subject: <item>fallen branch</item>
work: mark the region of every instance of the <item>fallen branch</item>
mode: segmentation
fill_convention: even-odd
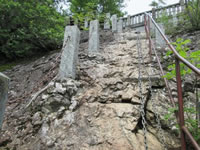
[[[32,98],[28,104],[26,105],[25,110],[31,105],[33,101],[37,99],[37,97],[45,91],[50,87],[50,84],[49,84],[34,94]],[[56,79],[58,77],[56,76],[48,83],[50,83]]]

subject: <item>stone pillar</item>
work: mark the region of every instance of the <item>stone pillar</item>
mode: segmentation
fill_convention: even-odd
[[[99,21],[97,20],[92,21],[90,22],[89,37],[89,44],[88,53],[95,53],[99,52]]]
[[[155,8],[152,8],[152,17],[155,21],[156,18],[156,15]]]
[[[104,24],[104,28],[105,30],[109,30],[110,28],[110,13],[106,13],[106,16]]]
[[[122,32],[123,28],[123,21],[121,17],[120,17],[117,23],[117,32],[120,33]]]
[[[185,0],[180,0],[181,10],[182,13],[185,8]]]
[[[111,18],[112,24],[112,32],[116,32],[117,30],[117,15],[113,15]]]
[[[77,26],[76,25],[74,26],[67,26],[65,29],[64,41],[63,46],[63,50],[61,58],[61,62],[59,72],[59,76],[61,80],[67,78],[75,78],[76,74],[76,66],[78,59],[79,44],[80,40],[80,32]]]
[[[130,15],[128,15],[127,20],[127,26],[130,26],[131,24],[131,19]]]
[[[84,23],[84,28],[88,28],[88,20],[89,19],[85,18]]]
[[[155,33],[156,31],[155,35],[156,33],[155,41],[156,39],[156,46],[159,47],[164,48],[166,46],[166,42],[165,41],[158,30],[156,29]],[[165,32],[164,25],[160,23],[158,24],[160,28],[163,32],[165,35]]]
[[[1,72],[0,75],[0,130],[2,127],[4,115],[5,110],[8,97],[9,82],[9,78],[3,74]]]
[[[180,4],[183,5],[185,4],[184,0],[180,0]]]
[[[178,24],[178,19],[176,15],[174,16],[173,17],[173,25],[176,27]]]

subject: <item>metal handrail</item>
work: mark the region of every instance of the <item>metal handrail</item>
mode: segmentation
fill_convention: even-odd
[[[146,13],[144,14],[147,15],[151,20],[155,26],[158,30],[161,35],[164,39],[169,47],[173,52],[178,59],[188,67],[192,70],[199,75],[200,75],[200,69],[199,69],[192,64],[184,58],[181,56],[179,54],[176,50],[172,45],[168,39],[162,31],[158,25],[151,16]]]
[[[186,142],[185,135],[187,135],[191,142],[193,146],[196,150],[200,150],[200,148],[196,141],[194,139],[191,134],[185,126],[184,123],[184,117],[183,102],[182,91],[182,87],[180,69],[180,61],[183,63],[198,75],[200,75],[200,70],[188,61],[181,56],[179,54],[173,46],[171,45],[169,40],[168,39],[157,24],[154,20],[149,14],[145,13],[145,29],[147,36],[149,40],[149,44],[150,52],[149,50],[150,58],[151,58],[153,43],[150,34],[150,19],[154,25],[157,29],[165,41],[168,46],[173,52],[175,56],[176,68],[177,89],[178,93],[178,100],[179,108],[178,115],[177,117],[180,128],[181,136],[181,144],[182,150],[186,150]],[[168,86],[168,82],[165,78],[164,80],[170,94],[169,95],[171,95],[170,91],[171,92],[169,87]],[[156,57],[160,68],[163,75],[162,67],[160,63],[159,63],[160,61],[158,57]],[[171,96],[170,97],[170,99],[174,99]],[[148,20],[147,22],[147,18],[148,16]],[[172,103],[173,105],[173,102]]]

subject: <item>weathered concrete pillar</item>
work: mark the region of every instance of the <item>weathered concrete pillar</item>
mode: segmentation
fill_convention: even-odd
[[[3,74],[1,72],[0,75],[0,130],[2,127],[4,115],[5,110],[8,97],[9,80],[9,78]]]
[[[156,29],[155,33],[156,31],[156,38],[155,36],[156,40],[156,45],[157,47],[161,47],[162,48],[166,46],[166,42],[165,41],[158,30]],[[164,25],[160,23],[158,24],[160,28],[163,32],[164,34],[165,32]]]
[[[185,0],[180,0],[180,4],[183,5],[185,4]]]
[[[180,0],[180,2],[182,13],[185,8],[185,0]]]
[[[123,21],[121,17],[120,17],[117,23],[117,32],[120,33],[122,32],[123,28]]]
[[[59,72],[59,76],[61,79],[61,80],[65,78],[75,78],[76,74],[76,66],[78,59],[79,42],[80,40],[80,32],[77,26],[76,25],[74,26],[67,26],[65,29],[64,41],[63,46],[63,50],[61,58],[61,62]]]
[[[127,20],[127,26],[130,26],[131,24],[131,19],[130,15],[128,15]]]
[[[106,16],[104,24],[104,28],[105,30],[109,30],[110,28],[110,13],[106,13]]]
[[[173,25],[176,26],[178,25],[178,19],[176,15],[174,16],[173,17]]]
[[[88,53],[95,53],[99,52],[99,21],[97,20],[92,21],[90,22],[89,37],[89,44]]]
[[[152,17],[155,21],[156,18],[156,15],[155,8],[152,8]]]
[[[113,15],[111,18],[112,24],[112,32],[116,32],[117,30],[117,15]]]
[[[89,27],[88,24],[88,20],[89,19],[85,18],[84,23],[84,28],[88,28]]]

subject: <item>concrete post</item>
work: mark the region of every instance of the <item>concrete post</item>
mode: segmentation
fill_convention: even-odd
[[[0,130],[2,127],[3,121],[5,110],[8,97],[9,82],[9,78],[3,74],[1,72],[0,74]]]
[[[173,25],[176,26],[178,25],[178,19],[176,15],[174,16],[173,17]]]
[[[128,15],[127,20],[127,26],[130,26],[131,24],[131,19],[130,15]]]
[[[117,15],[113,15],[111,18],[112,24],[112,32],[116,32],[117,30]]]
[[[183,5],[185,4],[185,1],[184,0],[180,0],[180,4]]]
[[[117,32],[120,33],[122,32],[123,28],[123,21],[121,17],[120,17],[117,23]]]
[[[156,15],[155,8],[152,8],[152,17],[155,21],[156,19]]]
[[[104,28],[105,30],[109,30],[110,28],[110,13],[106,13],[106,16],[104,24]]]
[[[89,44],[88,53],[95,53],[99,52],[99,21],[97,20],[92,21],[90,23],[89,38]]]
[[[61,58],[61,62],[59,72],[59,77],[62,79],[60,80],[67,78],[75,78],[76,74],[76,66],[78,59],[79,44],[80,40],[80,32],[77,26],[76,25],[74,26],[67,26],[65,29],[64,41],[63,46],[63,50]]]
[[[185,8],[185,0],[180,0],[181,9],[182,13]]]
[[[89,19],[85,18],[84,23],[84,27],[87,28],[88,28],[88,20]]]

